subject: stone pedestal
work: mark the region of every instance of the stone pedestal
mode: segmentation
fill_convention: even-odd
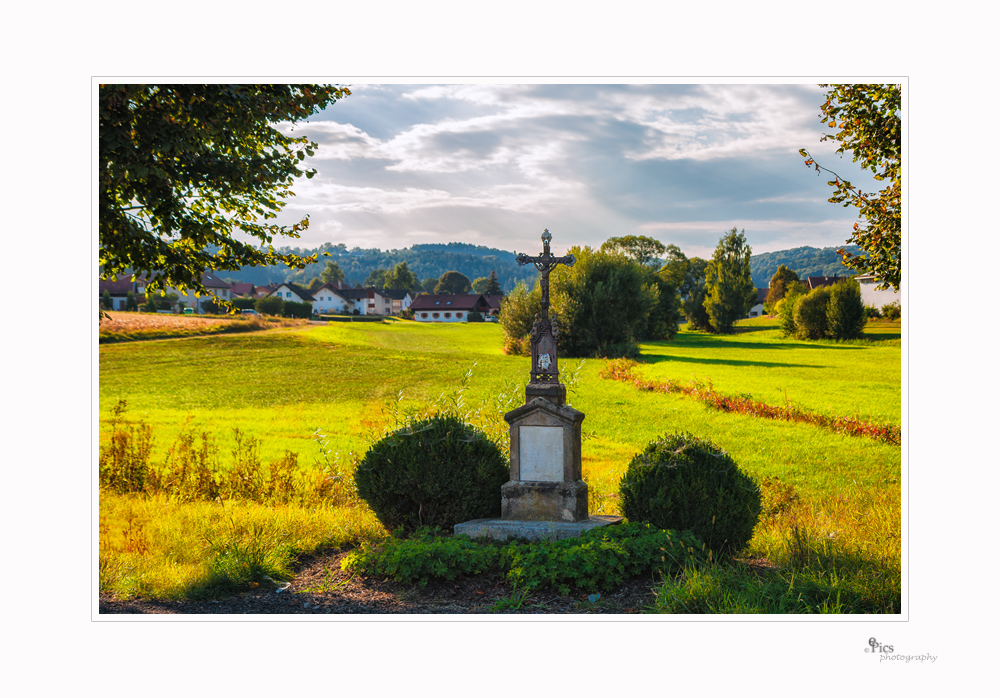
[[[588,488],[582,477],[581,450],[581,425],[585,414],[563,404],[556,404],[543,397],[536,397],[527,404],[506,414],[504,419],[510,424],[511,452],[511,480],[501,487],[501,519],[481,519],[457,525],[454,532],[503,540],[508,538],[551,539],[578,536],[586,530],[620,522],[621,517],[606,516],[590,517],[588,510]]]
[[[542,398],[547,400],[554,405],[559,406],[565,405],[566,399],[566,386],[560,383],[530,383],[526,386],[525,393],[525,405],[529,404],[536,398]]]

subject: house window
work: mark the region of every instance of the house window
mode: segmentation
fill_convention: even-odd
[[[446,319],[450,319],[451,317],[451,313],[446,313],[444,314]]]
[[[424,312],[420,314],[422,318],[426,318],[428,317],[428,313]]]
[[[457,313],[456,314],[456,318],[462,319],[461,318],[463,317],[463,313],[459,312]]]
[[[435,313],[437,312],[433,313],[433,319],[435,319],[439,318],[439,313]]]

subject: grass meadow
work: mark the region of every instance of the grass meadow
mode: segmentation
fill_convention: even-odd
[[[129,494],[102,487],[100,502],[100,590],[122,596],[173,598],[226,593],[254,584],[257,577],[288,578],[297,555],[323,548],[351,546],[387,535],[368,508],[351,493],[350,472],[371,442],[406,414],[444,408],[456,409],[506,447],[503,412],[522,404],[529,360],[501,354],[502,334],[498,324],[420,324],[395,320],[380,324],[334,323],[249,332],[103,344],[100,349],[101,454],[145,458],[156,494]],[[668,432],[689,431],[722,446],[762,487],[765,509],[743,563],[705,566],[663,581],[650,611],[669,613],[900,613],[900,446],[870,438],[844,435],[815,425],[716,410],[690,395],[643,391],[628,383],[600,377],[607,360],[563,358],[559,364],[572,406],[584,412],[583,465],[592,514],[617,514],[618,482],[632,457],[649,442]],[[821,414],[900,424],[901,343],[899,323],[870,324],[863,341],[810,343],[782,337],[775,321],[759,319],[739,322],[736,334],[721,337],[682,330],[673,341],[643,343],[637,372],[645,379],[703,383],[717,391]],[[218,491],[200,492],[196,474],[210,463],[230,474]],[[116,430],[134,437],[127,445],[113,436]]]

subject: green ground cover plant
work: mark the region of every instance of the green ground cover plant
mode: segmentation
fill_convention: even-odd
[[[178,597],[197,592],[209,580],[224,567],[236,578],[243,567],[213,563],[234,531],[255,529],[227,522],[222,513],[237,509],[276,528],[314,531],[284,550],[285,569],[271,563],[257,584],[279,579],[298,553],[323,546],[350,547],[389,535],[366,505],[334,497],[330,503],[306,485],[339,469],[349,490],[351,468],[377,440],[408,416],[455,409],[506,449],[504,412],[522,403],[528,367],[525,358],[501,354],[502,333],[496,324],[428,325],[401,321],[393,324],[348,323],[208,337],[100,345],[100,449],[115,449],[114,409],[124,399],[128,406],[118,429],[149,428],[148,448],[118,443],[123,465],[133,451],[149,473],[140,492],[119,494],[108,482],[101,487],[101,589],[115,594]],[[577,374],[568,401],[584,413],[583,467],[593,513],[620,514],[618,484],[633,456],[659,435],[680,429],[711,440],[732,456],[762,486],[766,513],[768,497],[785,505],[760,520],[744,556],[769,560],[776,570],[838,590],[855,589],[866,601],[855,606],[899,612],[900,447],[831,432],[815,426],[711,409],[685,395],[637,391],[633,385],[599,378],[606,361],[564,362],[564,378]],[[899,424],[900,354],[899,323],[869,322],[864,339],[847,342],[782,340],[776,321],[740,321],[733,336],[713,336],[682,329],[672,342],[642,343],[642,378],[711,381],[717,391],[781,405],[787,400],[811,411]],[[220,487],[251,444],[255,455],[243,467],[259,464],[260,486],[210,499],[198,493],[206,469]],[[278,550],[283,538],[257,535]],[[209,546],[204,527],[218,527]]]
[[[542,589],[556,590],[561,593],[609,591],[636,575],[667,575],[704,561],[706,556],[703,544],[690,533],[662,530],[648,524],[627,523],[590,530],[578,537],[553,541],[512,541],[504,543],[472,540],[463,535],[445,536],[440,529],[420,529],[410,538],[390,538],[369,543],[344,558],[341,568],[364,574],[389,577],[400,582],[425,586],[432,580],[449,580],[499,569],[516,593]]]

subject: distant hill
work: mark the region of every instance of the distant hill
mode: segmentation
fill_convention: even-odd
[[[800,278],[808,276],[839,276],[856,275],[855,271],[844,266],[841,262],[836,250],[843,249],[853,254],[860,254],[861,250],[854,244],[835,247],[817,248],[805,246],[787,250],[751,255],[750,261],[752,277],[756,287],[763,288],[768,286],[771,278],[779,266],[783,264],[797,273]]]
[[[277,282],[307,283],[323,271],[328,260],[335,261],[345,273],[347,282],[358,285],[375,269],[391,269],[401,262],[406,262],[410,270],[422,281],[428,278],[438,278],[447,271],[459,271],[472,281],[480,277],[489,277],[491,271],[495,271],[504,291],[510,292],[520,280],[532,286],[538,273],[532,266],[520,267],[515,263],[514,252],[463,243],[454,242],[445,244],[417,244],[410,248],[388,250],[355,248],[348,250],[345,245],[326,243],[317,249],[283,247],[278,251],[303,256],[318,254],[318,261],[299,271],[280,265],[264,267],[246,267],[237,272],[231,272],[225,278],[262,285]]]
[[[283,247],[278,251],[305,256],[319,254],[318,262],[298,271],[279,265],[264,267],[246,267],[237,272],[229,272],[224,278],[261,285],[290,281],[294,283],[306,284],[324,270],[327,260],[335,260],[345,273],[347,282],[358,285],[376,268],[390,269],[400,262],[406,262],[409,268],[419,279],[438,278],[446,271],[459,271],[472,281],[480,277],[488,277],[491,271],[495,271],[505,293],[511,291],[518,282],[523,281],[532,287],[538,272],[531,266],[519,267],[514,260],[514,252],[465,243],[452,243],[417,244],[409,248],[388,250],[355,248],[348,250],[345,245],[328,243],[316,248]],[[806,247],[752,255],[750,260],[752,276],[755,286],[763,288],[768,286],[771,277],[781,263],[795,271],[800,277],[813,276],[854,275],[853,271],[843,266],[836,251],[839,247],[816,248]],[[853,253],[860,253],[860,248],[850,245],[843,248]]]

